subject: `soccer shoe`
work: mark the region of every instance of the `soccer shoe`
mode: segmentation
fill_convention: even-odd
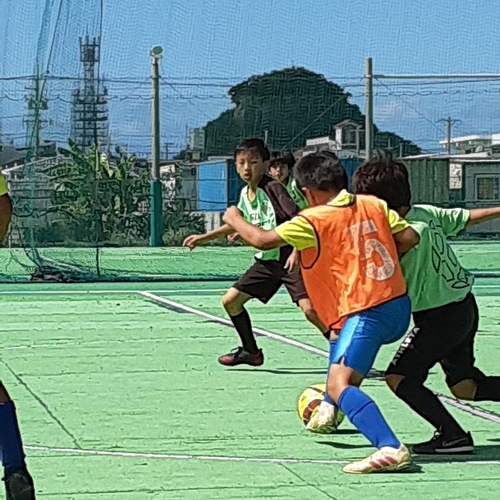
[[[33,480],[26,468],[22,468],[4,478],[6,491],[6,500],[35,500],[35,493]]]
[[[377,472],[395,472],[405,469],[411,465],[411,456],[407,447],[403,443],[398,449],[390,447],[382,447],[370,456],[363,460],[351,463],[344,466],[343,470],[345,473],[356,474],[367,474]]]
[[[474,449],[474,443],[470,433],[454,438],[449,439],[445,439],[440,431],[436,431],[434,437],[429,441],[417,444],[412,447],[412,453],[424,455],[433,455],[437,454],[442,455],[469,454],[473,453]]]
[[[220,356],[218,360],[221,365],[228,366],[234,366],[242,364],[246,364],[252,366],[261,366],[264,362],[264,357],[263,353],[261,349],[258,350],[256,354],[252,354],[244,350],[243,347],[238,347],[231,352],[227,354]]]
[[[334,432],[337,427],[336,422],[335,407],[331,404],[322,400],[317,410],[313,415],[308,423],[306,427],[307,430],[314,433],[325,434],[329,434]]]

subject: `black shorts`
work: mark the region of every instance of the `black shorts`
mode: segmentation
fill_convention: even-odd
[[[386,374],[396,374],[418,379],[420,383],[424,383],[430,370],[435,364],[440,363],[446,377],[447,386],[452,387],[461,381],[467,379],[480,381],[485,375],[475,367],[474,348],[474,342],[478,327],[479,313],[474,295],[470,293],[460,302],[454,303],[430,310],[414,313],[413,317],[415,326],[405,339],[388,367]]]
[[[278,291],[283,284],[294,303],[308,297],[302,277],[300,273],[289,274],[284,268],[285,263],[282,258],[281,261],[264,261],[256,260],[252,266],[245,272],[233,286],[239,291],[266,304]]]

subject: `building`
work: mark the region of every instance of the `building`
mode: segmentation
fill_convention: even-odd
[[[16,167],[22,167],[29,152],[29,147],[18,147],[8,144],[0,144],[0,170],[9,169]],[[39,158],[52,157],[57,155],[57,146],[55,143],[48,141],[44,141],[38,146],[39,150]]]
[[[476,134],[451,138],[450,141],[451,149],[457,153],[462,155],[466,154],[483,153],[485,157],[496,155],[500,155],[500,133],[495,133],[491,134],[481,135]],[[448,147],[448,139],[439,141],[440,146],[446,151]]]
[[[360,150],[362,126],[348,119],[337,124],[333,127],[334,131],[334,136],[324,136],[307,139],[305,147],[301,148],[294,153],[297,158],[307,155],[322,149],[328,149],[335,152],[341,158],[354,158],[361,157],[364,152]]]

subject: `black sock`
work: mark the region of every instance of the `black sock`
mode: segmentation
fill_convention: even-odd
[[[419,415],[432,425],[436,430],[440,430],[445,437],[455,437],[465,434],[465,432],[458,423],[446,409],[437,396],[431,391],[418,382],[405,377],[399,385],[395,394]]]
[[[258,349],[255,337],[253,333],[252,328],[251,321],[247,310],[243,308],[242,312],[236,316],[229,316],[234,325],[240,337],[242,344],[243,348],[248,352],[252,354],[257,354]]]
[[[500,402],[500,376],[489,376],[491,377],[486,377],[478,383],[478,385],[474,399],[476,401],[493,401]]]

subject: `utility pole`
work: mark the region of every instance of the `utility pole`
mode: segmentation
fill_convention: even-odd
[[[167,160],[169,159],[170,147],[174,145],[175,144],[170,142],[166,142],[164,143],[165,151],[165,159]]]
[[[374,141],[373,140],[373,63],[372,58],[367,58],[366,61],[365,71],[366,93],[365,97],[366,101],[365,118],[365,154],[367,160],[371,158],[372,154]]]
[[[163,218],[162,187],[160,177],[160,156],[161,152],[160,125],[160,87],[159,82],[160,78],[159,71],[159,60],[162,58],[163,50],[160,46],[156,46],[151,49],[150,53],[152,58],[152,163],[150,193],[150,246],[155,247],[161,246],[163,242],[162,238],[163,234]]]
[[[31,90],[31,94],[27,101],[27,106],[30,117],[24,120],[28,127],[28,143],[27,145],[31,153],[29,160],[37,160],[40,154],[41,132],[42,125],[47,122],[42,121],[41,112],[48,110],[48,101],[42,96],[41,79],[38,66],[37,64],[33,87],[28,89]]]
[[[447,127],[446,135],[447,147],[447,154],[451,156],[451,148],[452,126],[457,123],[460,123],[460,120],[456,120],[451,118],[452,117],[447,117],[449,118],[439,120],[439,122],[442,122],[446,123]]]

